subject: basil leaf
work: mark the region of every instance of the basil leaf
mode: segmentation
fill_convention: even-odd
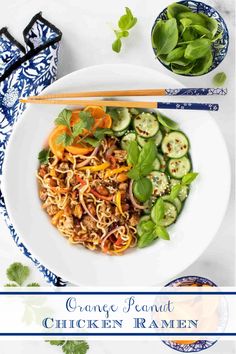
[[[180,4],[176,3],[174,3],[172,4],[167,7],[167,14],[168,18],[176,18],[178,14],[183,12],[187,12],[191,11],[187,6]]]
[[[218,29],[218,24],[217,20],[216,20],[213,18],[208,16],[203,13],[199,13],[199,15],[204,21],[204,27],[206,27],[212,34],[213,37],[216,33]]]
[[[113,51],[117,52],[118,53],[119,53],[121,49],[122,43],[119,37],[118,39],[117,39],[112,43],[112,47]]]
[[[185,58],[191,60],[195,60],[204,57],[208,53],[211,48],[211,41],[210,43],[209,39],[203,38],[199,38],[201,39],[196,39],[196,40],[188,44],[186,48],[184,56]]]
[[[179,125],[175,122],[169,118],[165,116],[162,114],[158,113],[158,121],[165,127],[172,130],[177,130],[179,129]]]
[[[181,184],[179,183],[175,185],[174,185],[171,190],[170,197],[170,199],[174,200],[177,196],[178,198],[179,193],[181,189]]]
[[[186,12],[184,12],[177,14],[177,18],[178,20],[185,19],[189,19],[191,20],[193,25],[200,25],[205,26],[205,19],[198,13],[194,13],[190,11]]]
[[[133,15],[131,11],[127,6],[126,9],[126,14],[122,16],[121,17],[118,22],[118,25],[121,30],[128,30],[132,28],[137,22],[137,18],[135,17],[133,17]]]
[[[223,32],[222,30],[221,32],[220,32],[217,34],[215,36],[212,40],[212,44],[213,43],[222,38]]]
[[[137,142],[135,141],[130,141],[129,145],[128,146],[128,151],[127,160],[129,164],[136,165],[138,162],[140,152],[139,151],[139,147]]]
[[[205,55],[205,57],[197,60],[193,68],[192,69],[191,74],[194,75],[201,75],[208,72],[208,71],[212,65],[213,61],[213,57],[212,52],[210,49]]]
[[[221,73],[217,73],[213,78],[213,82],[214,86],[221,87],[219,86],[223,86],[227,78],[226,74],[223,72],[219,72]]]
[[[155,231],[156,235],[160,238],[166,240],[170,240],[170,238],[169,234],[166,229],[165,227],[158,225],[157,224]]]
[[[191,28],[192,28],[201,35],[203,35],[210,39],[214,38],[213,37],[213,36],[212,32],[208,30],[208,29],[201,25],[192,25]]]
[[[138,166],[136,166],[130,170],[127,174],[130,179],[137,180],[140,178],[140,171]]]
[[[143,177],[137,181],[134,182],[133,189],[134,196],[141,202],[146,202],[151,197],[153,190],[153,185],[151,181],[147,177]]]
[[[143,248],[148,246],[153,243],[153,241],[157,238],[155,234],[155,232],[151,231],[152,232],[145,233],[140,236],[142,237],[139,237],[138,242],[137,244],[138,248]]]
[[[187,185],[189,185],[195,180],[198,175],[198,173],[193,172],[186,174],[182,179],[182,184]]]
[[[152,212],[152,217],[153,217],[156,224],[157,224],[163,219],[165,210],[164,205],[163,199],[161,198],[159,198],[153,207]]]
[[[151,139],[149,139],[149,140],[144,146],[141,151],[139,155],[138,162],[140,172],[140,176],[144,176],[149,174],[153,169],[152,166],[154,161],[156,157],[157,152],[155,142]]]
[[[143,221],[141,225],[141,235],[146,232],[146,233],[149,232],[153,231],[155,227],[155,226],[154,222],[150,220],[145,220],[147,221]]]
[[[178,41],[178,31],[176,19],[173,18],[165,21],[163,20],[158,21],[153,31],[152,35],[152,39],[153,45],[157,50],[158,55],[163,54],[167,54],[173,50],[176,46]]]
[[[166,60],[168,62],[172,62],[177,60],[183,57],[185,52],[185,47],[179,47],[174,49],[167,55]]]
[[[189,64],[185,66],[174,64],[172,62],[171,67],[171,69],[174,73],[179,74],[183,74],[185,75],[190,73],[194,67],[195,63],[195,60],[194,62],[190,62]]]
[[[188,29],[187,27],[183,33],[183,39],[185,42],[189,42],[193,41],[198,38],[198,35],[194,29],[190,27],[188,27]]]

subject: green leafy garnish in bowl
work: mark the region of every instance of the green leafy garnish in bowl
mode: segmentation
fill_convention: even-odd
[[[203,13],[195,13],[187,6],[177,3],[173,3],[167,7],[166,12],[167,19],[159,19],[154,26],[152,30],[152,45],[156,55],[159,60],[172,71],[177,74],[196,76],[206,74],[212,66],[214,61],[213,44],[222,38],[222,33],[219,29],[219,25],[216,19],[209,17]]]

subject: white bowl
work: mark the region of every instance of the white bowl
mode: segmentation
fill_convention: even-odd
[[[194,111],[165,111],[167,115],[178,122],[183,130],[189,136],[191,145],[191,154],[195,171],[199,172],[199,176],[192,186],[190,195],[179,219],[169,230],[171,235],[171,241],[159,241],[149,247],[142,249],[134,249],[122,256],[110,256],[90,251],[80,246],[71,245],[51,224],[47,215],[42,209],[38,194],[37,182],[35,177],[38,166],[37,156],[53,127],[53,121],[63,106],[31,105],[27,109],[15,127],[7,149],[3,170],[3,192],[10,217],[17,231],[21,235],[30,251],[46,266],[52,271],[66,280],[78,285],[91,286],[147,286],[165,283],[186,268],[199,257],[209,244],[218,230],[227,207],[230,189],[230,167],[227,151],[222,135],[214,120],[213,114]],[[69,92],[84,90],[97,90],[135,88],[154,88],[158,87],[173,88],[182,87],[177,81],[159,72],[145,68],[128,65],[102,65],[83,69],[73,73],[57,81],[48,88],[44,93]],[[144,100],[154,100],[150,97]]]

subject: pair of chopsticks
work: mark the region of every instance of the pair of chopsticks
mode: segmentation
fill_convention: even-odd
[[[227,95],[227,89],[203,88],[183,88],[179,89],[153,89],[131,90],[98,91],[71,93],[47,94],[49,95],[31,96],[26,98],[22,97],[19,101],[23,103],[42,104],[74,105],[86,106],[91,105],[96,106],[117,107],[140,108],[176,109],[197,110],[218,111],[219,105],[215,103],[197,103],[179,102],[133,101],[109,100],[97,100],[91,99],[89,100],[83,99],[87,97],[114,97],[121,96],[126,97],[131,96],[135,97],[136,96],[202,96],[223,95]],[[78,100],[75,98],[82,98]]]

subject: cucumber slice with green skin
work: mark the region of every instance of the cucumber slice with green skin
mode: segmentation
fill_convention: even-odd
[[[189,192],[189,186],[185,185],[183,185],[182,187],[181,185],[180,193],[179,191],[178,197],[181,202],[183,202],[187,199]],[[176,179],[171,179],[170,182],[171,187],[173,187],[175,185],[180,183],[180,181]]]
[[[160,162],[160,171],[164,172],[166,169],[166,162],[163,155],[159,153],[158,152],[157,156]]]
[[[118,114],[116,118],[117,119],[113,119],[112,124],[112,130],[115,132],[122,131],[126,129],[129,125],[131,121],[131,115],[128,109],[126,108],[121,108],[116,110]]]
[[[176,207],[172,202],[168,201],[164,201],[164,216],[160,223],[160,225],[165,227],[169,226],[175,222],[177,218],[178,214],[177,208]],[[155,215],[153,211],[155,209],[152,209],[151,213],[151,217],[154,222],[155,222]]]
[[[168,170],[172,178],[180,179],[185,175],[191,170],[191,164],[189,159],[185,156],[182,157],[177,159],[170,159],[168,163]]]
[[[178,214],[181,212],[182,208],[182,203],[178,197],[177,197],[174,199],[170,199],[170,196],[168,195],[166,195],[162,197],[163,200],[168,201],[169,201],[174,204],[178,212]]]
[[[187,137],[181,132],[176,131],[172,131],[171,133],[165,135],[163,139],[161,147],[164,154],[165,154],[170,158],[180,158],[187,154],[187,153],[189,149],[189,143]]]
[[[114,131],[114,135],[117,137],[121,137],[127,133],[129,131],[126,129],[121,131],[115,132]]]
[[[155,138],[155,142],[156,146],[159,146],[161,144],[163,137],[163,135],[161,131],[159,130],[156,135]]]
[[[144,138],[149,138],[154,137],[157,133],[159,129],[159,123],[156,116],[150,113],[143,112],[134,118],[134,128],[138,135]]]
[[[153,170],[155,171],[159,171],[161,166],[160,159],[159,161],[158,157],[154,160],[153,165]]]
[[[121,142],[121,147],[123,150],[127,150],[130,142],[133,141],[135,141],[137,136],[135,132],[134,131],[130,131],[128,132],[122,137]]]
[[[144,221],[146,221],[150,220],[150,213],[149,215],[145,215],[141,217],[137,226],[137,232],[139,236],[140,236],[142,232],[141,231],[141,223]]]
[[[149,174],[148,178],[152,181],[153,185],[153,191],[152,195],[156,197],[157,196],[161,196],[165,194],[169,189],[169,183],[168,178],[165,173],[158,171],[153,171]]]
[[[153,138],[155,142],[156,146],[159,146],[161,143],[163,135],[162,134],[160,130],[159,130],[155,136]],[[139,135],[137,135],[137,140],[138,144],[142,147],[147,143],[149,139],[144,138]]]

